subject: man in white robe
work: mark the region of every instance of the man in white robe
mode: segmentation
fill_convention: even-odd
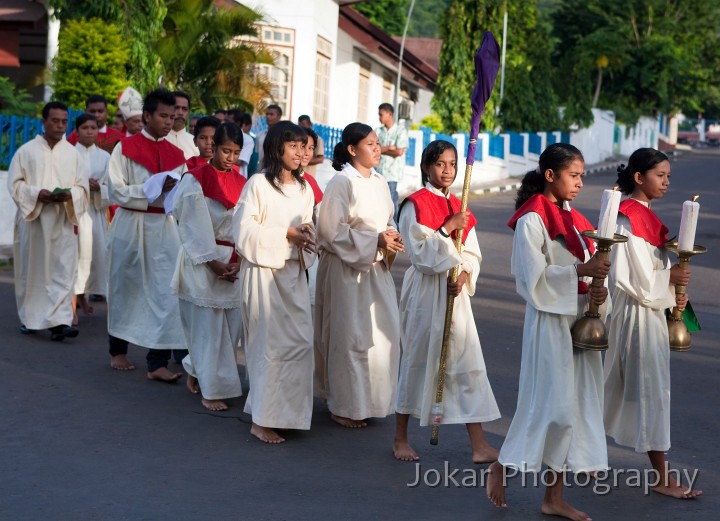
[[[43,107],[42,118],[44,135],[39,135],[18,149],[11,162],[8,179],[9,190],[18,208],[15,225],[14,247],[16,300],[22,333],[29,334],[41,329],[50,329],[52,340],[58,341],[77,336],[78,330],[72,326],[72,294],[78,260],[77,241],[74,229],[80,215],[86,212],[88,201],[88,175],[86,165],[77,152],[65,139],[68,121],[68,108],[60,102],[50,102]]]
[[[167,136],[168,141],[183,151],[186,161],[192,157],[199,155],[199,151],[194,142],[194,136],[186,130],[186,125],[189,118],[190,110],[190,97],[187,93],[180,91],[173,92],[176,98],[175,113],[175,118],[173,122],[173,128]]]
[[[165,140],[174,119],[175,97],[166,89],[158,89],[145,96],[143,115],[145,129],[117,145],[110,159],[108,179],[110,201],[119,206],[111,225],[108,237],[108,327],[112,368],[119,370],[132,370],[135,366],[126,358],[128,342],[147,348],[148,378],[169,382],[177,381],[182,373],[174,373],[167,369],[171,349],[185,349],[185,339],[179,317],[178,298],[172,294],[170,284],[180,247],[177,226],[172,216],[165,213],[164,207],[165,199],[175,185],[175,180],[167,175],[160,196],[150,201],[143,187],[151,176],[162,173],[182,174],[186,166],[183,152]]]

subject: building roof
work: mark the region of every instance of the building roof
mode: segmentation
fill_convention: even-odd
[[[397,66],[399,60],[400,42],[384,32],[359,12],[346,5],[340,5],[338,27],[357,41],[370,53]],[[437,80],[437,68],[432,66],[412,51],[406,41],[406,46],[403,56],[403,74],[405,78],[411,79],[429,90],[434,90]]]
[[[47,26],[47,9],[42,3],[30,0],[3,0],[0,10],[0,29],[11,29],[15,30],[24,29],[36,29],[42,25],[43,28]]]
[[[405,43],[405,51],[410,51],[430,66],[435,70],[439,70],[439,58],[443,40],[438,38],[418,37],[413,37],[407,36]],[[393,36],[394,41],[401,43],[401,36]]]

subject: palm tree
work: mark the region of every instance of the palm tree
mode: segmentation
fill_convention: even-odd
[[[168,11],[163,23],[164,35],[157,43],[157,53],[161,60],[163,69],[163,83],[170,88],[185,90],[194,98],[194,109],[210,111],[220,107],[241,107],[247,110],[252,110],[255,100],[267,96],[270,86],[266,79],[256,77],[253,71],[255,65],[260,63],[273,64],[272,55],[258,43],[249,40],[258,35],[254,25],[263,18],[259,13],[239,4],[230,10],[217,7],[212,0],[168,0],[167,6]]]

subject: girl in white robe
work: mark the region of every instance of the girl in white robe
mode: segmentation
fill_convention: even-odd
[[[370,127],[361,123],[352,123],[343,129],[342,140],[334,149],[333,169],[340,171],[327,184],[318,218],[318,242],[321,254],[316,287],[315,322],[316,394],[327,401],[332,420],[348,428],[366,427],[368,417],[384,417],[394,412],[399,363],[399,315],[394,282],[389,270],[396,253],[405,250],[393,219],[394,208],[387,183],[374,169],[380,161],[380,145],[376,134]]]
[[[310,429],[313,401],[313,370],[312,325],[306,270],[315,260],[315,235],[312,217],[314,203],[312,190],[302,177],[300,163],[307,137],[301,128],[288,121],[276,123],[270,130],[264,142],[266,171],[251,177],[243,191],[235,221],[237,250],[243,258],[239,275],[243,294],[242,311],[246,358],[250,388],[244,411],[252,415],[251,433],[266,443],[281,443],[285,440],[274,429],[297,429],[306,430]]]
[[[107,170],[110,154],[95,145],[98,134],[98,122],[92,115],[83,114],[76,119],[78,142],[75,146],[80,155],[89,167],[89,199],[88,210],[78,218],[78,268],[74,291],[75,297],[73,302],[74,322],[77,323],[76,308],[78,304],[86,314],[93,314],[93,309],[85,298],[85,294],[107,295],[107,280],[105,256],[107,224],[106,211],[109,205],[107,182]]]
[[[488,379],[480,342],[472,313],[470,298],[474,294],[482,258],[474,227],[476,220],[469,211],[460,214],[460,201],[448,191],[456,177],[457,151],[448,141],[434,141],[422,152],[421,175],[425,187],[407,198],[400,209],[400,232],[405,239],[412,266],[405,272],[400,301],[401,345],[402,351],[398,392],[394,454],[397,459],[411,461],[419,459],[408,440],[408,420],[410,415],[419,418],[421,427],[431,425],[437,383],[448,291],[454,296],[453,315],[442,404],[442,424],[465,423],[470,437],[473,461],[478,464],[496,461],[498,452],[486,442],[481,423],[499,418],[500,414]],[[457,253],[452,236],[463,229],[462,253]],[[461,268],[456,284],[450,284],[448,271],[458,264]]]
[[[675,298],[674,284],[687,285],[691,273],[670,262],[669,252],[665,248],[668,230],[650,208],[651,200],[663,197],[670,183],[670,163],[666,155],[652,148],[636,150],[630,157],[627,167],[619,169],[618,186],[630,198],[621,203],[616,232],[628,237],[628,243],[614,245],[611,254],[612,268],[611,272],[613,308],[609,321],[609,346],[604,365],[605,410],[604,415],[606,431],[617,443],[648,454],[651,464],[662,478],[654,491],[678,498],[692,498],[702,493],[679,484],[669,473],[665,454],[670,448],[670,352],[665,310],[676,305],[682,310],[687,302],[687,295]]]
[[[235,249],[233,231],[233,219],[245,180],[235,165],[242,147],[242,130],[232,122],[219,125],[214,135],[215,151],[210,162],[183,175],[174,199],[173,214],[178,223],[178,231],[182,247],[179,254],[171,287],[179,299],[180,317],[189,352],[182,362],[188,376],[187,385],[192,393],[201,393],[201,404],[211,411],[225,411],[229,406],[222,400],[243,395],[236,359],[236,350],[242,330],[241,310],[242,292],[236,275],[240,269]]]
[[[581,152],[571,144],[553,144],[541,154],[538,169],[525,175],[515,204],[518,210],[508,224],[515,230],[511,267],[516,279],[517,291],[527,302],[526,306],[517,408],[497,462],[491,465],[487,495],[496,506],[505,507],[504,473],[505,466],[524,472],[540,473],[544,464],[548,467],[543,476],[547,487],[541,509],[543,513],[575,519],[590,519],[586,514],[577,510],[563,500],[563,472],[593,472],[607,469],[607,451],[602,418],[602,364],[600,352],[574,349],[570,331],[573,324],[586,310],[588,297],[600,306],[607,298],[607,288],[588,287],[586,277],[607,277],[610,265],[590,255],[594,248],[590,240],[580,236],[581,231],[594,228],[586,219],[568,206],[583,186],[584,163]]]

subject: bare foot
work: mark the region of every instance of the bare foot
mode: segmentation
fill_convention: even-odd
[[[168,383],[175,383],[182,377],[182,373],[174,373],[165,367],[160,367],[154,371],[147,373],[147,378],[153,380],[160,381]]]
[[[223,411],[228,410],[227,404],[220,400],[210,400],[203,398],[201,400],[202,405],[211,411]]]
[[[258,425],[253,422],[251,428],[251,434],[255,436],[262,441],[266,443],[273,444],[278,444],[282,443],[286,440],[279,435],[273,429],[264,427]]]
[[[483,449],[473,451],[472,456],[473,463],[478,464],[482,464],[491,463],[496,461],[499,455],[499,451],[487,444]]]
[[[91,315],[94,313],[94,309],[85,298],[84,295],[78,295],[77,300],[77,304],[83,311],[86,315]]]
[[[200,390],[200,389],[197,378],[195,376],[191,375],[188,374],[186,382],[186,385],[189,391],[193,394],[199,394]]]
[[[489,466],[488,470],[487,495],[491,502],[497,507],[502,508],[506,508],[507,504],[505,500],[505,487],[503,482],[504,470],[503,466],[496,461]]]
[[[120,371],[128,371],[135,370],[134,364],[129,360],[125,354],[117,355],[111,357],[111,368]]]
[[[71,325],[74,326],[78,326],[79,323],[78,316],[75,310],[74,309]]]
[[[702,490],[688,489],[668,475],[666,478],[666,483],[652,488],[653,491],[664,495],[679,499],[693,499],[703,494]]]
[[[575,521],[591,521],[591,517],[587,514],[576,509],[563,500],[556,502],[544,501],[541,508],[542,513],[549,515],[553,515],[563,517]]]
[[[407,440],[401,441],[395,440],[393,446],[393,450],[395,458],[402,461],[417,461],[420,459],[416,452],[412,448]]]
[[[354,429],[367,427],[367,422],[360,420],[354,420],[349,418],[338,416],[331,414],[331,419],[344,427],[349,428],[354,428]]]

